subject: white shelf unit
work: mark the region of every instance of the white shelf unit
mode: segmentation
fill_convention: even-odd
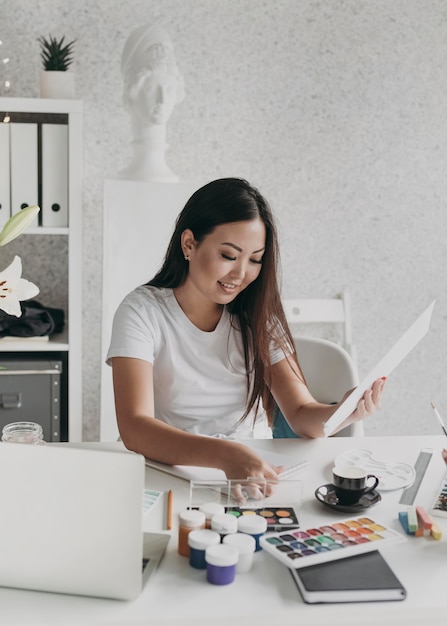
[[[82,101],[36,98],[0,98],[0,112],[12,114],[16,113],[33,114],[63,114],[67,116],[68,122],[68,227],[38,227],[30,228],[19,237],[31,237],[37,235],[59,236],[68,238],[68,276],[66,276],[68,296],[68,309],[65,313],[65,327],[63,332],[57,335],[51,335],[48,342],[29,340],[0,340],[0,360],[3,353],[42,353],[42,359],[48,352],[59,352],[66,355],[68,368],[67,385],[67,418],[66,433],[69,441],[82,441],[82,163],[82,120],[83,112]],[[45,302],[46,306],[52,306],[50,302]],[[0,124],[5,118],[2,114]]]

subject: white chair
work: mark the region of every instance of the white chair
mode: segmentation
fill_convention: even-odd
[[[334,340],[345,348],[351,356],[355,364],[357,364],[356,351],[352,340],[351,319],[351,304],[349,290],[345,290],[335,298],[305,299],[283,299],[283,305],[286,317],[294,335],[299,333],[294,333],[294,328],[305,325],[312,329],[312,334],[314,334],[314,326],[321,324],[331,325],[339,331],[341,331],[341,338],[324,337],[328,339]],[[317,332],[318,336],[320,336],[320,332]]]
[[[336,343],[322,338],[306,337],[295,338],[295,344],[300,365],[310,391],[317,401],[330,404],[339,402],[347,391],[357,386],[359,382],[357,368],[352,357],[343,347]],[[283,415],[279,412],[275,419],[273,426],[273,438],[297,437],[286,421]],[[350,425],[334,436],[364,436],[363,426],[361,422]]]

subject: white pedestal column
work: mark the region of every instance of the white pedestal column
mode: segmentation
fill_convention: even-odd
[[[174,183],[139,182],[118,180],[105,180],[104,192],[103,286],[101,372],[101,414],[100,435],[101,441],[112,441],[118,438],[114,404],[111,368],[105,364],[105,357],[109,346],[113,317],[117,307],[126,294],[139,285],[145,283],[152,278],[160,267],[174,228],[176,218],[189,197],[203,184],[197,181],[185,181]]]

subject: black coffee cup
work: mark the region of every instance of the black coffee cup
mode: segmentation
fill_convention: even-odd
[[[349,505],[356,504],[362,496],[374,490],[379,482],[379,478],[374,475],[368,473],[364,468],[355,466],[340,466],[334,467],[332,472],[334,491],[340,504],[345,505]]]

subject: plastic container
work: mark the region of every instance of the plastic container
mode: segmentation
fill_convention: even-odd
[[[45,445],[42,427],[40,424],[33,422],[14,422],[4,426],[2,432],[2,441],[10,443],[22,443],[36,445]]]
[[[245,515],[240,516],[237,520],[237,525],[239,533],[244,533],[250,535],[255,539],[256,545],[256,552],[262,549],[259,541],[261,536],[266,532],[267,528],[267,520],[263,517],[259,515],[255,514],[256,515]]]
[[[232,583],[235,577],[236,567],[239,557],[238,549],[233,546],[220,543],[216,545],[208,546],[205,551],[205,555],[207,575],[207,581],[212,584],[217,585],[224,585]]]
[[[186,510],[179,514],[178,545],[178,553],[183,556],[188,557],[190,556],[190,552],[188,542],[188,535],[193,530],[205,528],[205,515],[203,512],[196,510]]]
[[[205,551],[208,546],[219,544],[221,541],[220,535],[214,531],[206,528],[202,529],[193,530],[189,533],[188,538],[189,552],[190,550],[189,562],[191,566],[197,569],[206,569]]]
[[[239,557],[236,567],[236,573],[246,573],[251,570],[253,562],[253,556],[256,549],[256,541],[250,534],[238,533],[227,535],[223,538],[223,544],[227,545],[231,545],[237,548]]]
[[[236,533],[238,529],[238,523],[237,519],[234,515],[227,513],[222,514],[218,514],[214,515],[211,519],[211,529],[219,533],[222,539],[228,534]]]
[[[206,519],[206,528],[211,528],[211,520],[213,516],[218,514],[220,515],[225,513],[225,507],[217,502],[210,502],[201,504],[199,510],[205,513]]]

